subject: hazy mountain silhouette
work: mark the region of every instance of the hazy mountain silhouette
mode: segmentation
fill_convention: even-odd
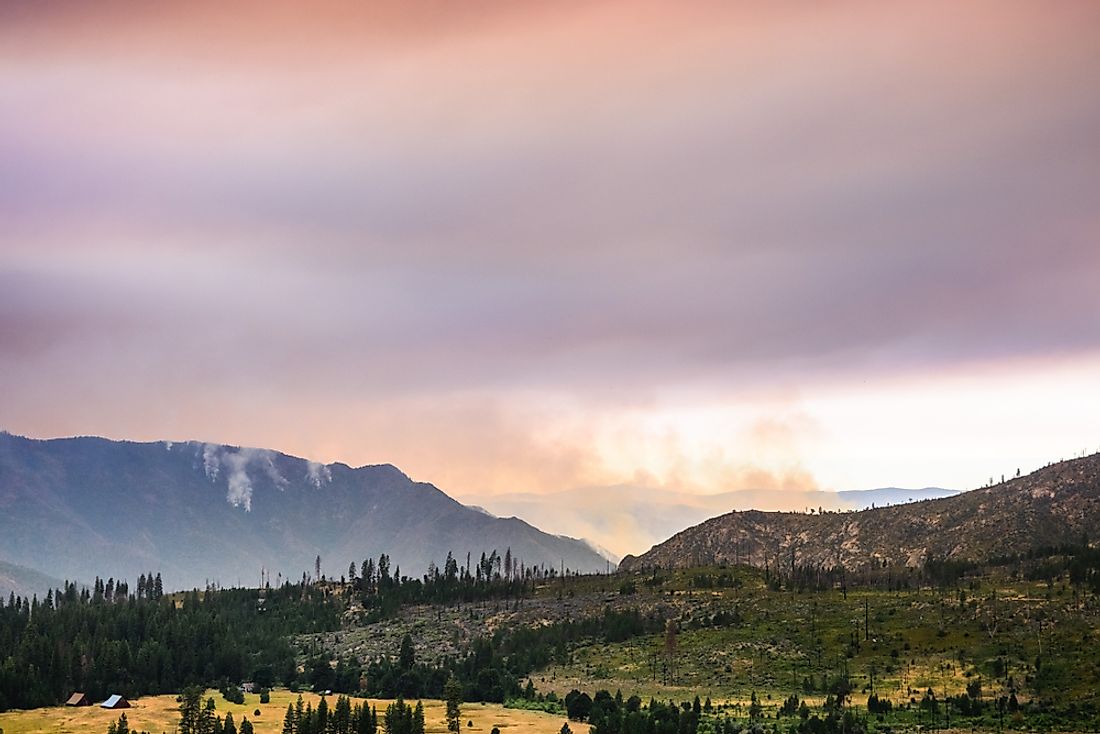
[[[548,534],[517,518],[497,518],[460,504],[429,483],[415,482],[390,464],[352,468],[340,463],[323,465],[273,451],[190,442],[135,443],[87,437],[37,441],[5,433],[0,434],[0,559],[62,578],[122,577],[133,583],[141,572],[162,572],[167,588],[188,587],[211,581],[259,585],[261,567],[267,569],[274,584],[278,573],[294,578],[313,571],[316,555],[322,556],[322,573],[337,577],[347,573],[349,564],[387,552],[403,575],[420,575],[432,560],[440,564],[450,550],[463,563],[468,552],[476,563],[482,552],[510,550],[524,564],[592,571],[606,569],[606,559],[580,540]]]
[[[0,595],[6,603],[10,594],[29,598],[37,594],[40,600],[44,599],[51,589],[63,588],[63,581],[33,569],[0,560]]]

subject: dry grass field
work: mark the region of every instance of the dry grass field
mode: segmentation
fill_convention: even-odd
[[[103,734],[121,712],[101,709],[97,706],[74,708],[60,706],[26,711],[14,711],[0,714],[0,729],[5,734]],[[472,734],[488,734],[497,726],[503,734],[557,734],[565,721],[564,717],[533,711],[506,709],[498,704],[464,704],[462,708],[463,731]],[[246,715],[254,724],[257,734],[279,734],[287,706],[295,701],[298,695],[285,690],[272,691],[270,704],[260,704],[258,695],[246,695],[244,705],[230,704],[215,690],[206,693],[215,699],[219,716],[231,711],[238,726]],[[132,708],[125,711],[132,730],[147,730],[155,734],[175,732],[178,719],[176,696],[167,695],[146,697],[131,701]],[[436,700],[424,700],[427,734],[441,734],[446,732],[444,702]],[[572,722],[570,726],[575,734],[589,734],[588,725]],[[311,693],[302,693],[303,700],[316,706],[320,697]],[[371,704],[377,707],[380,715],[389,701],[371,699]],[[329,704],[334,704],[336,697],[330,697]],[[253,714],[258,708],[261,713],[258,717]]]

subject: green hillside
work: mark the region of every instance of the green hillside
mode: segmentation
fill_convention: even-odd
[[[562,699],[571,691],[607,691],[663,700],[711,699],[714,715],[748,719],[752,696],[757,695],[761,713],[774,719],[792,695],[822,717],[836,700],[878,727],[961,725],[988,730],[999,727],[1092,730],[1100,721],[1100,605],[1096,587],[1095,550],[1056,549],[983,567],[931,563],[904,576],[857,585],[841,573],[780,577],[752,567],[716,567],[572,577],[543,584],[529,597],[446,606],[406,606],[393,618],[362,625],[349,616],[340,632],[300,636],[296,641],[303,656],[322,650],[336,659],[394,659],[404,634],[412,638],[418,658],[436,662],[461,653],[481,637],[495,639],[503,651],[520,630],[539,630],[527,647],[537,652],[548,638],[543,661],[528,672],[537,696]],[[870,695],[894,708],[881,716],[867,710]],[[632,614],[643,622],[625,630],[616,622]],[[578,636],[574,633],[581,619],[596,621]]]

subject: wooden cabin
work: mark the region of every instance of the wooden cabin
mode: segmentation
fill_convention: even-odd
[[[106,709],[123,709],[130,708],[130,704],[123,696],[116,694],[109,697],[103,702],[99,706]]]
[[[67,700],[65,703],[66,706],[90,706],[91,703],[86,694],[81,692],[74,692]]]

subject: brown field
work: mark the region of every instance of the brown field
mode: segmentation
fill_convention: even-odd
[[[122,711],[110,711],[94,706],[74,708],[61,706],[0,714],[0,730],[5,734],[71,734],[82,733],[103,734]],[[507,709],[498,704],[467,704],[462,705],[463,731],[472,734],[488,734],[493,727],[499,727],[503,734],[558,734],[565,717],[532,711]],[[238,726],[246,715],[254,724],[257,734],[279,734],[287,706],[295,701],[298,695],[285,690],[272,691],[270,704],[259,704],[259,695],[246,695],[244,705],[230,704],[216,691],[208,691],[207,695],[214,698],[219,716],[231,711]],[[147,730],[155,734],[175,732],[178,720],[177,701],[173,695],[143,697],[131,701],[132,708],[125,710],[131,730]],[[424,700],[427,734],[441,734],[446,732],[444,702],[436,700]],[[588,725],[573,722],[569,725],[575,734],[589,734]],[[311,693],[302,693],[303,700],[316,706],[320,697]],[[370,703],[377,707],[380,715],[389,701],[370,698]],[[253,713],[257,708],[262,712],[258,718]],[[330,707],[336,701],[334,696],[329,698]],[[474,724],[471,728],[466,725],[469,720]]]

